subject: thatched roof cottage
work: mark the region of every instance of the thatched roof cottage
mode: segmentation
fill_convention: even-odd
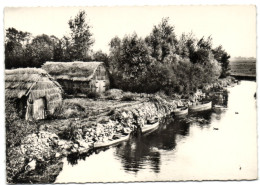
[[[60,85],[43,69],[31,68],[18,68],[20,69],[5,70],[5,97],[8,99],[15,99],[17,103],[18,112],[21,117],[25,117],[27,121],[28,120],[32,120],[45,119],[46,116],[54,114],[55,110],[61,105],[62,101],[62,89]]]
[[[96,92],[101,93],[109,89],[110,83],[108,73],[105,67],[103,62],[81,62],[78,61],[74,62],[47,62],[41,67],[45,70],[59,83],[67,94],[87,94],[90,92]]]

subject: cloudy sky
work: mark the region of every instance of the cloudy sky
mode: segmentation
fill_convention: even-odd
[[[157,25],[163,17],[169,17],[171,24],[175,26],[175,32],[179,37],[183,32],[188,33],[192,31],[198,38],[205,36],[212,36],[214,46],[222,45],[229,54],[233,57],[241,56],[246,57],[256,57],[256,11],[254,6],[159,6],[155,7],[147,6],[139,7],[89,7],[45,8],[5,8],[4,22],[5,28],[13,27],[22,31],[27,31],[31,33],[35,36],[41,34],[55,35],[60,38],[64,35],[69,35],[68,20],[76,15],[80,9],[87,11],[87,18],[89,23],[92,27],[92,32],[96,41],[92,50],[102,50],[107,53],[109,49],[108,42],[116,35],[122,38],[124,35],[136,32],[139,36],[144,37],[150,33],[154,25]]]

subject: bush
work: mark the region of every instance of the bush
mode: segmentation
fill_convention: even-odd
[[[19,146],[22,138],[26,137],[28,135],[37,131],[38,130],[38,126],[37,122],[29,122],[20,118],[17,113],[18,111],[15,107],[15,103],[14,101],[6,100],[5,103],[5,116],[6,136],[6,145],[7,149],[9,147]]]
[[[70,140],[74,140],[76,136],[76,132],[78,129],[78,127],[75,123],[71,122],[69,126],[64,129],[63,132],[58,134],[58,135],[61,139]]]
[[[123,101],[134,101],[135,99],[135,97],[133,93],[128,92],[126,93],[125,93],[121,99]]]
[[[14,183],[13,180],[14,176],[21,170],[24,164],[24,158],[22,155],[20,147],[21,141],[23,138],[30,134],[35,133],[38,131],[38,123],[36,122],[29,122],[25,120],[20,118],[17,113],[18,111],[15,107],[15,101],[10,100],[6,99],[5,102],[5,116],[6,138],[6,166],[7,182],[10,183]]]
[[[95,92],[91,92],[87,94],[87,97],[91,99],[96,99],[100,98],[101,95],[99,93]]]
[[[170,99],[168,98],[170,97],[166,95],[164,91],[159,91],[154,94],[166,100]]]
[[[113,100],[118,100],[122,98],[123,91],[119,89],[111,89],[105,92],[106,99]]]
[[[63,103],[61,109],[58,116],[58,114],[56,114],[56,118],[66,118],[64,119],[71,118],[86,117],[87,115],[85,108],[85,107],[82,106],[80,101],[82,100],[80,99],[71,99],[68,101],[63,101]]]

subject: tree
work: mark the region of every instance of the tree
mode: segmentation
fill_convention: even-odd
[[[112,38],[109,44],[110,48],[109,51],[110,49],[109,60],[109,64],[108,68],[111,74],[115,74],[118,70],[120,62],[122,59],[122,48],[121,50],[122,45],[121,40],[120,38],[116,36],[117,37]]]
[[[62,46],[62,41],[60,39],[53,35],[50,36],[50,37],[52,44],[53,51],[53,55],[52,60],[55,61],[63,61],[63,54],[64,54]]]
[[[26,55],[28,59],[29,65],[32,67],[41,67],[41,65],[47,61],[53,60],[53,54],[54,48],[52,39],[47,35],[43,34],[44,35],[39,35],[34,38],[31,43],[26,46]]]
[[[136,91],[141,91],[141,86],[144,86],[141,82],[141,78],[147,75],[147,67],[151,64],[153,60],[150,56],[150,52],[148,47],[144,40],[140,38],[135,33],[129,36],[125,36],[122,40],[117,37],[113,38],[110,43],[110,47],[109,64],[110,71],[113,77],[113,81],[115,86],[121,88],[125,90]]]
[[[163,18],[161,22],[158,26],[154,26],[154,27],[151,34],[147,37],[145,39],[146,42],[151,49],[151,56],[157,60],[158,61],[163,63],[167,61],[168,62],[172,62],[169,58],[173,57],[174,54],[176,54],[177,45],[178,41],[177,42],[176,36],[174,32],[174,26],[169,25],[169,18]]]
[[[68,23],[71,31],[72,50],[71,55],[72,53],[72,60],[83,60],[87,58],[88,58],[88,53],[90,49],[94,42],[94,40],[92,37],[92,33],[90,32],[90,28],[91,28],[87,22],[86,21],[86,12],[84,11],[79,11],[79,12],[74,19],[70,19]]]
[[[228,55],[226,51],[225,51],[221,45],[212,50],[213,54],[214,54],[214,58],[220,63],[222,68],[221,72],[221,76],[219,77],[223,78],[228,77],[226,76],[230,75],[230,70],[231,70],[229,62],[230,55]]]
[[[6,30],[5,49],[5,67],[8,69],[20,67],[24,67],[25,65],[25,56],[27,55],[24,55],[25,46],[24,45],[29,42],[31,34],[27,32],[25,32],[19,31],[14,28],[9,28]]]
[[[93,54],[93,61],[97,61],[104,62],[105,66],[108,67],[109,67],[109,58],[107,54],[102,52],[101,50],[98,51]]]
[[[199,39],[195,47],[193,46],[191,47],[193,47],[190,51],[190,61],[195,64],[196,63],[204,64],[208,62],[212,53],[211,49],[212,45],[212,38],[209,36],[206,40],[203,36],[200,40]]]
[[[20,67],[24,66],[23,65],[23,61],[24,53],[23,49],[22,44],[21,44],[17,42],[12,41],[8,41],[5,45],[5,68],[8,69]]]
[[[11,41],[23,44],[24,45],[25,43],[23,42],[27,41],[28,42],[30,38],[31,34],[28,32],[19,31],[12,27],[13,28],[8,28],[6,31],[6,42],[10,42]]]

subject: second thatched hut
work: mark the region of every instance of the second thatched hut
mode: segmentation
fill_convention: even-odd
[[[105,66],[103,62],[84,62],[76,61],[74,62],[47,62],[41,67],[45,70],[61,85],[65,93],[74,95],[79,94],[87,94],[93,92],[102,93],[109,89],[110,83],[108,73]]]
[[[24,118],[27,120],[34,120],[45,119],[49,115],[53,115],[57,109],[61,106],[62,100],[62,89],[60,85],[43,69],[31,68],[19,68],[17,69],[9,70],[5,70],[5,95],[6,99],[12,99],[16,103],[19,116]]]

